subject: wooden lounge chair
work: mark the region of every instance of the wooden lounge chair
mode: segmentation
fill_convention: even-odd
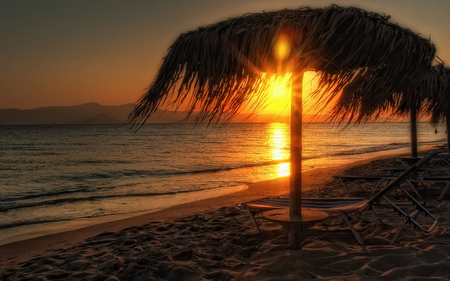
[[[331,198],[327,199],[319,198],[302,198],[302,208],[335,213],[339,213],[350,229],[361,246],[365,245],[362,239],[349,219],[354,218],[374,218],[380,221],[384,219],[400,219],[402,221],[397,231],[391,241],[391,245],[395,242],[400,232],[407,223],[413,225],[414,227],[426,232],[430,232],[437,225],[437,219],[423,206],[400,185],[414,174],[438,152],[432,152],[410,167],[404,172],[393,180],[385,187],[369,199],[361,198]],[[282,198],[265,198],[242,204],[247,211],[255,227],[260,231],[259,227],[254,217],[254,213],[279,208],[285,208],[289,207],[289,198],[284,197]],[[400,188],[416,208],[411,214],[408,214],[386,196],[396,188]],[[399,216],[392,216],[384,217],[380,216],[376,209],[374,208],[381,199],[385,199]],[[424,226],[417,221],[417,216],[422,213],[431,220],[430,226]],[[362,213],[371,209],[376,216],[364,216]]]
[[[348,195],[351,195],[349,190],[345,182],[351,180],[353,180],[377,181],[376,185],[374,187],[370,196],[371,197],[373,196],[381,185],[383,183],[389,184],[389,183],[397,178],[397,176],[383,176],[363,175],[338,175],[340,176],[335,176],[333,177],[339,179],[342,185],[346,191]],[[418,179],[411,176],[411,177],[405,180],[414,192],[419,199],[423,199],[416,188],[413,183],[423,180],[423,178]]]
[[[446,183],[441,193],[438,198],[440,201],[447,194],[450,188],[450,175],[427,175],[426,177],[426,172],[437,172],[435,171],[450,173],[450,167],[446,166],[435,166],[433,167],[423,167],[418,170],[418,175],[412,176],[406,180],[408,184],[419,199],[423,199],[418,191],[416,186],[417,184],[434,183]],[[396,179],[396,173],[407,171],[408,167],[388,167],[380,169],[384,171],[389,171],[391,175],[382,176],[366,175],[342,175],[334,176],[337,180],[338,178],[348,195],[351,195],[349,190],[346,184],[347,181],[362,180],[369,181],[375,181],[377,182],[374,187],[370,196],[374,195],[381,185],[383,183],[388,183]]]
[[[431,162],[442,161],[448,166],[450,166],[450,154],[440,154],[436,155],[430,160]],[[416,157],[402,156],[404,157],[399,157],[398,159],[404,162],[409,165],[410,165],[416,162],[422,158]]]
[[[450,187],[450,166],[432,166],[430,167],[424,167],[419,170],[419,176],[415,180],[411,178],[411,182],[422,183],[445,183],[445,186],[437,200],[441,200],[445,196],[448,191]],[[391,175],[395,175],[397,173],[405,171],[408,167],[387,167],[380,169],[383,171],[388,171]],[[431,175],[436,172],[445,172],[447,175]],[[416,189],[414,185],[411,186]],[[421,197],[418,198],[421,199]],[[415,191],[417,194],[416,190]]]
[[[438,200],[442,200],[443,197],[444,199],[445,193],[446,195],[450,186],[450,176],[428,176],[426,177],[418,177],[420,178],[410,180],[411,183],[415,182],[420,183],[445,183],[445,186],[438,198]],[[417,193],[418,193],[414,185],[412,185]],[[421,199],[423,198],[418,197]]]
[[[413,176],[406,180],[406,181],[419,199],[423,199],[419,193],[416,187],[417,184],[434,183],[446,183],[441,193],[437,199],[441,201],[448,192],[450,188],[450,176],[446,175],[426,176],[422,174],[418,176]],[[345,180],[346,179],[357,179],[378,180],[378,181],[373,190],[371,196],[373,196],[380,186],[382,182],[388,182],[393,180],[397,177],[391,176],[371,176],[370,178],[366,176],[360,176],[342,175],[338,177],[340,178],[341,182],[348,194],[350,194],[347,187],[341,177]],[[403,170],[399,168],[393,169],[395,168],[389,168],[396,172]],[[429,167],[432,168],[444,168],[442,167]],[[436,170],[446,170],[444,169],[433,169]],[[422,169],[418,171],[427,171]],[[407,167],[402,171],[406,171]]]
[[[422,167],[419,171],[423,176],[427,175],[431,173],[440,172],[444,172],[448,175],[450,175],[450,166],[428,166],[426,167]],[[399,173],[399,172],[403,172],[407,170],[408,167],[384,167],[380,170],[388,172],[393,176]]]
[[[377,190],[380,185],[384,182],[388,182],[396,178],[392,176],[384,176],[364,175],[338,175],[332,177],[338,179],[348,195],[351,196],[350,192],[345,182],[348,181],[362,180],[367,181],[375,181],[377,182],[373,190]]]

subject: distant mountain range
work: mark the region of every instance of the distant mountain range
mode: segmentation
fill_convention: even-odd
[[[0,125],[52,125],[75,124],[125,124],[129,115],[136,105],[131,103],[118,106],[106,106],[95,103],[87,103],[82,105],[70,106],[52,106],[26,110],[14,109],[0,109]],[[186,113],[182,111],[170,111],[158,110],[149,117],[146,123],[194,123],[197,115],[195,111],[187,121],[186,119]],[[262,114],[249,116],[249,114],[239,114],[231,120],[231,123],[269,123],[278,122],[285,123],[290,122],[290,116],[273,114]],[[303,117],[303,122],[326,122],[328,117],[321,115],[305,114]],[[395,121],[387,118],[380,118],[378,122]],[[407,119],[396,121],[409,121]],[[424,117],[422,121],[428,120]]]
[[[117,106],[106,106],[95,103],[87,103],[82,105],[72,106],[57,106],[43,107],[29,110],[9,109],[0,109],[0,125],[48,125],[71,124],[124,124],[128,116],[136,104],[128,104]],[[184,112],[178,112],[158,110],[145,123],[192,123],[196,116],[195,111],[188,121]],[[288,116],[272,114],[263,114],[249,117],[248,114],[239,114],[230,122],[256,122],[260,123],[279,122],[289,122],[290,118]],[[323,121],[322,117],[314,121]]]
[[[84,104],[75,106],[57,106],[43,107],[29,110],[9,109],[0,109],[0,125],[47,125],[70,124],[119,124],[124,123],[129,113],[130,113],[134,106],[133,104],[129,104],[118,106],[105,106],[95,103]]]

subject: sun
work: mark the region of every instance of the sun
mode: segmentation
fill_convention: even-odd
[[[274,75],[270,82],[271,88],[272,93],[275,98],[281,97],[287,94],[291,91],[290,84],[290,78],[291,74],[290,73],[284,76],[278,76]]]
[[[265,81],[268,83],[267,94],[267,99],[263,113],[274,114],[279,114],[288,115],[290,111],[290,102],[292,89],[291,88],[291,83],[290,79],[292,74],[289,73],[283,76],[277,75],[268,76]]]
[[[283,76],[275,74],[271,76],[268,75],[264,77],[268,85],[266,96],[267,98],[264,108],[261,113],[265,114],[290,115],[290,105],[292,93],[292,85],[293,73],[288,73]],[[309,95],[317,88],[318,80],[315,72],[308,71],[304,73],[302,97],[303,101],[303,111],[307,114],[315,114],[314,106],[317,101]]]

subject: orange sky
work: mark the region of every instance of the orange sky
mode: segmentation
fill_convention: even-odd
[[[0,108],[11,108],[28,109],[46,106],[63,106],[94,102],[106,105],[118,105],[137,102],[155,76],[168,49],[180,33],[246,13],[278,10],[286,8],[294,9],[302,5],[314,7],[324,7],[334,3],[334,0],[278,0],[187,0],[136,0],[131,2],[122,0],[79,0],[75,1],[31,0],[2,0],[0,4],[0,73]],[[398,23],[426,37],[431,37],[438,50],[437,56],[450,63],[450,53],[445,51],[450,47],[449,18],[450,1],[446,0],[425,1],[421,0],[341,0],[338,4],[344,6],[354,6],[392,16],[391,22]],[[268,111],[285,108],[281,98],[276,101],[277,105],[269,106]]]

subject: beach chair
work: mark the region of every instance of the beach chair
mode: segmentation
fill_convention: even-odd
[[[421,176],[417,177],[412,177],[409,179],[407,179],[407,181],[410,186],[419,199],[423,199],[421,195],[419,193],[415,185],[428,183],[444,183],[445,185],[441,193],[438,198],[439,201],[447,194],[450,187],[450,176]],[[379,187],[379,185],[377,185],[374,189],[372,193],[372,195],[374,194]],[[385,180],[389,180],[392,178],[388,177],[387,177],[383,179]]]
[[[450,166],[426,166],[428,167],[423,167],[418,171],[420,172],[422,176],[435,174],[437,172],[445,172],[446,175],[450,175]],[[381,168],[381,171],[389,172],[390,175],[394,176],[398,174],[399,173],[406,171],[408,167],[402,166],[404,167],[385,167]]]
[[[364,175],[338,175],[332,177],[338,179],[348,195],[351,196],[350,192],[345,182],[348,181],[362,180],[367,181],[375,181],[377,182],[373,190],[377,190],[380,185],[384,182],[388,182],[395,178],[396,177],[388,176],[384,176]]]
[[[450,177],[448,176],[434,176],[432,177],[424,177],[418,180],[420,181],[417,182],[422,183],[445,183],[445,186],[442,191],[438,198],[438,200],[442,200],[447,193],[449,189],[450,185]]]
[[[333,177],[339,179],[342,185],[346,191],[349,196],[351,195],[349,190],[344,181],[354,180],[377,181],[377,182],[372,191],[369,197],[372,197],[376,192],[382,183],[390,184],[389,183],[397,178],[397,176],[383,176],[363,175],[341,175]],[[426,180],[423,178],[419,178],[412,176],[405,180],[419,199],[423,199],[422,197],[413,183],[420,182]],[[407,167],[406,169],[403,171],[406,171]]]
[[[441,193],[437,199],[440,200],[447,194],[450,188],[450,166],[434,166],[432,167],[423,167],[419,169],[417,174],[410,177],[406,181],[416,195],[418,199],[423,199],[417,189],[417,184],[436,183],[446,183]],[[390,175],[382,175],[378,176],[374,175],[344,175],[332,176],[339,180],[341,184],[344,188],[348,195],[351,196],[348,186],[346,184],[347,181],[361,180],[370,181],[376,181],[375,185],[370,196],[373,196],[382,184],[383,183],[387,184],[392,181],[398,176],[394,175],[406,171],[409,167],[386,167],[381,169],[382,171],[386,171],[390,172]],[[427,175],[426,172],[444,172],[448,175]]]
[[[401,231],[406,224],[411,224],[416,228],[426,232],[431,232],[437,224],[437,219],[421,204],[404,189],[401,184],[414,174],[438,152],[432,152],[414,164],[369,199],[361,198],[302,198],[302,208],[322,211],[330,213],[338,213],[349,227],[355,237],[361,246],[365,246],[364,242],[354,227],[351,221],[352,218],[359,219],[376,219],[381,222],[385,219],[399,219],[402,221],[390,243],[393,244]],[[261,212],[279,208],[285,208],[289,207],[289,197],[284,197],[272,198],[265,198],[249,202],[242,205],[246,210],[257,230],[260,231],[259,227],[254,216],[257,212]],[[396,188],[400,188],[416,208],[411,214],[408,214],[386,196]],[[375,207],[381,199],[385,200],[399,216],[380,216]],[[420,213],[432,221],[426,226],[416,220]],[[371,209],[376,216],[366,216],[362,214]]]
[[[441,200],[445,196],[448,191],[450,187],[450,166],[432,166],[430,167],[424,167],[419,170],[421,172],[417,178],[418,179],[411,179],[410,181],[418,184],[431,183],[445,183],[445,186],[437,200]],[[386,167],[381,169],[384,171],[388,171],[391,175],[395,175],[397,173],[405,171],[408,167]],[[436,175],[436,172],[444,172],[446,175]],[[411,186],[416,189],[414,185]]]
[[[440,161],[444,162],[446,166],[450,166],[450,154],[446,153],[444,154],[440,154],[433,156],[430,162],[436,162]],[[397,158],[401,161],[402,161],[408,165],[411,165],[421,159],[417,157],[404,156]]]

